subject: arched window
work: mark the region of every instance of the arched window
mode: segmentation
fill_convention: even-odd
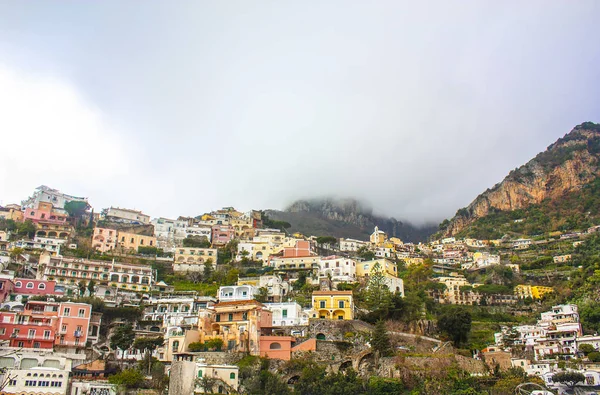
[[[276,342],[270,344],[270,349],[275,350],[281,349],[281,344]]]
[[[230,379],[235,379],[235,373],[230,373]]]
[[[42,290],[46,288],[46,285],[44,283],[40,283],[39,285],[38,283],[38,289],[41,289]]]
[[[26,286],[27,289],[32,289],[34,288],[34,284],[32,282],[28,282]]]
[[[18,280],[15,284],[16,289],[17,288],[21,288],[22,287],[22,283],[19,281]]]

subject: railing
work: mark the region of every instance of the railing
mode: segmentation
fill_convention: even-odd
[[[16,334],[12,333],[10,337],[14,339],[18,339],[37,340],[43,340],[54,341],[54,338],[51,336],[37,335],[39,336],[31,336],[28,334]]]

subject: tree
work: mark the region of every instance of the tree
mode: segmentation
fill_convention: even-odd
[[[135,338],[135,334],[132,325],[128,324],[123,326],[117,327],[114,332],[110,339],[110,347],[113,349],[120,349],[122,352],[122,360],[124,356],[124,351],[129,349],[132,345]]]
[[[335,245],[337,243],[337,239],[335,237],[329,236],[319,236],[321,237],[317,237],[316,240],[317,244],[322,245],[327,244],[331,245]]]
[[[148,365],[147,374],[150,374],[152,361],[152,352],[158,347],[164,344],[164,339],[162,335],[157,337],[151,337],[137,338],[133,343],[133,347],[138,350],[139,350],[147,355],[144,357],[148,359]]]
[[[206,236],[187,236],[182,242],[184,247],[203,248],[208,248],[212,245]]]
[[[19,247],[16,247],[11,249],[9,256],[12,262],[16,262],[19,257],[24,253],[24,249]]]
[[[211,338],[205,342],[206,347],[209,349],[213,350],[220,351],[224,345],[224,341],[220,338]]]
[[[585,375],[581,373],[577,372],[569,371],[557,373],[552,376],[552,381],[561,383],[567,386],[572,389],[577,383],[585,381]]]
[[[366,295],[367,303],[368,308],[372,311],[379,310],[387,311],[391,306],[391,300],[392,294],[388,286],[388,280],[383,271],[378,261],[372,268],[370,273]]]
[[[80,296],[82,297],[86,294],[85,293],[87,286],[86,282],[83,280],[81,280],[78,284],[78,288]]]
[[[261,287],[258,289],[258,293],[256,294],[254,299],[259,302],[263,303],[267,301],[268,295],[268,289],[265,287]]]
[[[87,202],[79,201],[72,201],[65,203],[64,208],[67,212],[70,217],[74,219],[76,225],[81,217],[85,214],[86,210],[90,207]]]
[[[357,251],[357,255],[363,259],[366,260],[372,260],[375,258],[375,254],[374,252],[369,250],[368,247],[364,246],[361,246]]]
[[[89,294],[90,297],[94,295],[95,291],[95,283],[93,279],[92,280],[91,279],[87,285],[87,290]]]
[[[204,263],[203,276],[204,274],[204,280],[207,281],[211,276],[214,270],[213,269],[212,261],[213,260],[209,259]]]
[[[376,324],[371,336],[371,348],[379,354],[379,356],[388,356],[393,354],[391,347],[389,338],[385,324],[384,320],[379,320]]]
[[[109,383],[117,385],[128,389],[133,388],[138,388],[143,384],[144,380],[144,376],[139,370],[135,369],[126,369],[114,375],[109,377]]]
[[[469,336],[471,328],[472,318],[470,312],[465,309],[461,306],[452,306],[442,313],[438,320],[438,327],[441,331],[446,333],[457,347],[466,342]]]
[[[586,356],[591,353],[595,351],[595,348],[590,344],[581,344],[578,348],[580,352],[581,352]]]
[[[588,354],[587,357],[590,362],[600,362],[600,352],[597,352],[595,351]]]

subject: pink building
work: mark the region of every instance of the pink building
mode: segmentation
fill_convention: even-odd
[[[13,292],[14,286],[14,284],[12,280],[8,278],[0,278],[0,303],[5,301],[9,295]]]
[[[93,234],[92,239],[92,247],[97,250],[101,252],[105,252],[110,251],[116,248],[117,244],[117,230],[113,229],[104,228],[100,228],[96,227]]]
[[[292,344],[295,340],[292,336],[260,336],[260,356],[272,359],[290,360],[291,358]]]
[[[88,337],[88,332],[90,327],[91,305],[82,303],[62,302],[29,301],[22,312],[0,312],[0,339],[9,341],[9,347],[51,349],[55,346],[73,349],[85,347]]]
[[[213,225],[212,228],[212,241],[213,245],[225,245],[235,237],[235,231],[233,227],[229,225]]]
[[[28,279],[22,278],[16,278],[13,280],[14,286],[13,293],[23,295],[61,295],[65,292],[62,290],[56,290],[56,282],[47,280]]]
[[[44,202],[40,202],[37,209],[25,209],[23,215],[24,213],[24,221],[29,220],[35,223],[44,222],[42,223],[58,225],[66,224],[68,216],[67,212],[61,212],[54,209],[51,203]]]
[[[310,243],[309,241],[301,240],[297,240],[295,247],[285,247],[283,251],[283,258],[303,257],[307,257],[311,256]]]

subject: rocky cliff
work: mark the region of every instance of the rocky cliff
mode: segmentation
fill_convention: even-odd
[[[514,170],[502,181],[480,195],[468,206],[459,210],[455,216],[449,221],[444,221],[441,226],[446,235],[454,235],[460,232],[475,221],[497,211],[511,211],[521,209],[547,201],[552,201],[560,199],[567,194],[578,190],[595,180],[600,174],[599,162],[600,152],[600,125],[587,122],[576,127],[526,164]]]
[[[405,241],[423,241],[436,230],[435,226],[418,227],[390,218],[375,215],[370,207],[354,199],[337,199],[325,198],[322,199],[299,200],[290,205],[285,211],[268,210],[267,215],[276,220],[289,222],[292,226],[290,230],[308,235],[324,236],[329,235],[336,237],[354,238],[366,240],[376,225],[391,237],[397,237]]]

